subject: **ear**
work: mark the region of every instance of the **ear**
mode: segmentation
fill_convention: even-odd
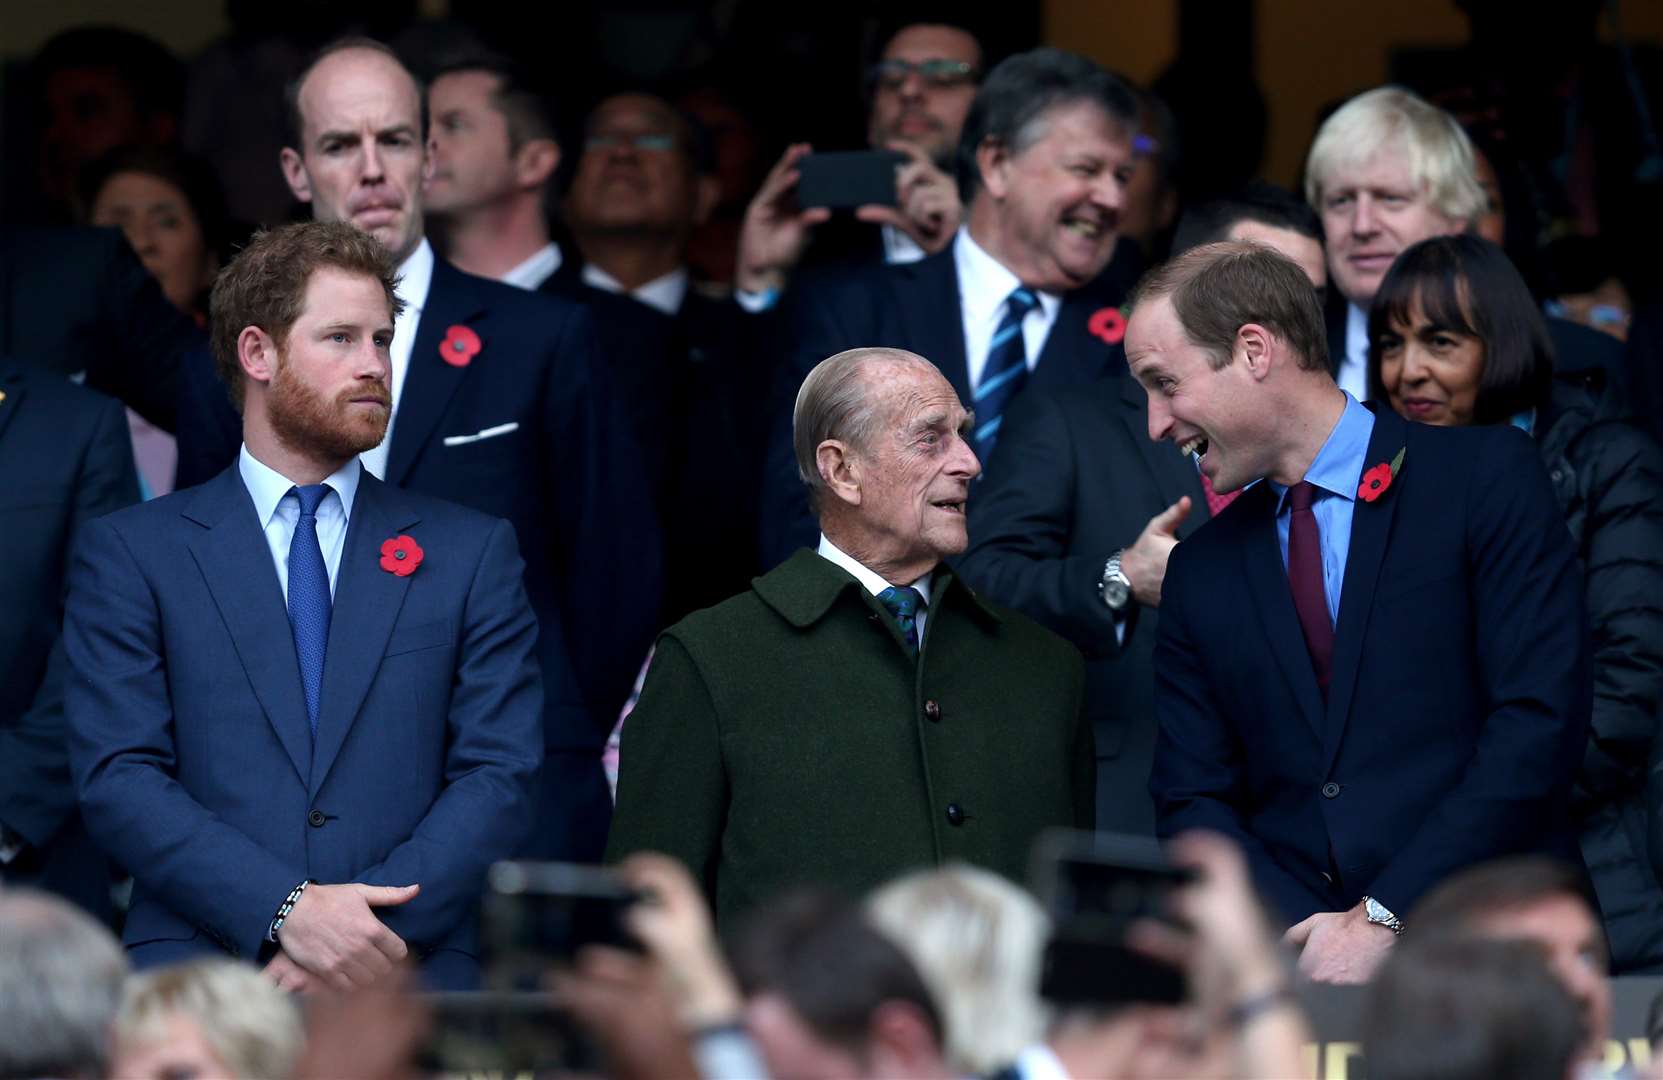
[[[247,380],[263,385],[269,384],[274,377],[279,363],[278,351],[274,339],[260,327],[251,325],[244,328],[240,333],[237,340],[238,361]]]
[[[284,178],[296,200],[303,203],[311,203],[312,196],[308,171],[300,154],[292,148],[284,147],[280,152],[280,165]]]
[[[936,1074],[942,1070],[942,1049],[937,1041],[925,1016],[915,1004],[905,1001],[887,1000],[880,1003],[871,1015],[868,1028],[868,1043],[875,1075],[917,1076]]]
[[[1012,157],[1004,141],[989,136],[978,145],[975,156],[981,185],[994,199],[1003,200],[1009,195],[1011,186],[1009,173]]]
[[[516,179],[521,187],[531,189],[541,187],[552,177],[558,167],[561,156],[558,144],[553,139],[532,139],[522,145],[516,157],[515,167]]]
[[[716,206],[721,194],[721,183],[715,176],[701,175],[696,178],[695,191],[695,199],[692,224],[696,227],[701,226],[708,221]]]
[[[848,444],[836,439],[828,439],[819,444],[816,450],[816,465],[818,473],[832,496],[852,507],[861,504],[861,468],[858,456]]]
[[[1263,380],[1270,372],[1273,357],[1280,348],[1280,342],[1266,327],[1256,323],[1247,323],[1238,329],[1234,345],[1235,358],[1242,360],[1249,375],[1256,380]]]

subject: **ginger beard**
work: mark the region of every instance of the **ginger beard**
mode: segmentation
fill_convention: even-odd
[[[343,460],[377,447],[386,435],[391,415],[391,395],[385,383],[364,381],[348,387],[331,402],[293,372],[286,343],[278,348],[278,363],[268,391],[267,412],[272,430],[281,441],[292,447]]]

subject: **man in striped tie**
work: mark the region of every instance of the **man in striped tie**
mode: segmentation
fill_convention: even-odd
[[[350,224],[311,222],[259,233],[218,278],[212,295],[213,343],[220,372],[243,412],[239,459],[212,481],[88,523],[70,566],[64,645],[72,674],[66,693],[72,770],[89,833],[136,881],[124,937],[137,967],[164,965],[219,951],[260,963],[276,984],[294,990],[368,985],[409,956],[436,988],[465,990],[478,982],[476,912],[485,868],[512,853],[529,826],[529,785],[543,757],[541,680],[534,650],[538,627],[521,583],[523,564],[509,523],[380,482],[358,460],[387,433],[389,353],[398,307],[392,254]]]

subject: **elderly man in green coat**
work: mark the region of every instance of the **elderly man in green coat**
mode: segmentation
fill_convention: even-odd
[[[960,859],[1020,880],[1034,836],[1049,826],[1090,827],[1094,803],[1092,730],[1080,720],[1083,660],[1072,646],[1023,616],[986,602],[941,563],[966,548],[965,501],[980,465],[965,439],[972,420],[939,370],[920,356],[896,349],[847,350],[823,362],[804,381],[794,411],[795,452],[823,531],[818,551],[801,550],[738,597],[690,616],[661,636],[637,706],[624,728],[609,860],[642,850],[663,851],[683,861],[701,881],[722,922],[795,886],[819,886],[860,893],[904,871]]]

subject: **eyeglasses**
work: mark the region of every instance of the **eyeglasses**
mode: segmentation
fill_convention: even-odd
[[[602,133],[593,133],[586,136],[584,144],[585,151],[604,151],[614,149],[626,144],[640,152],[668,152],[676,149],[677,142],[674,134],[658,133],[644,133],[632,135],[622,135]]]
[[[958,87],[974,81],[980,75],[975,66],[967,62],[942,59],[930,59],[915,63],[898,59],[882,60],[873,66],[868,73],[869,83],[879,89],[892,92],[899,90],[910,75],[916,74],[932,88],[943,89]]]

